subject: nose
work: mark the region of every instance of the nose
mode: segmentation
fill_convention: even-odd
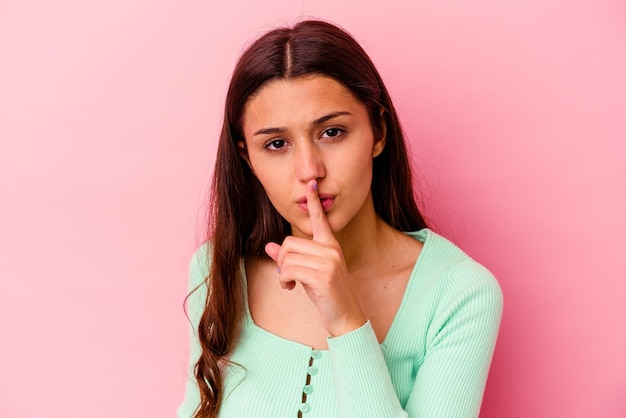
[[[317,146],[309,142],[300,144],[296,149],[296,158],[295,165],[296,175],[299,180],[306,183],[310,180],[322,178],[325,176],[325,167],[322,155]]]

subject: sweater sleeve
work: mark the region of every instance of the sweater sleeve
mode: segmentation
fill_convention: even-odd
[[[203,311],[207,295],[207,288],[205,283],[205,279],[208,275],[208,265],[206,261],[207,249],[205,244],[196,251],[191,260],[189,271],[189,295],[186,301],[186,310],[190,323],[190,355],[187,370],[187,376],[184,400],[177,410],[177,418],[190,418],[194,416],[196,410],[200,403],[200,395],[198,387],[195,380],[194,372],[194,368],[201,354],[201,350],[197,335],[198,324]]]
[[[328,339],[328,345],[337,395],[339,413],[340,417],[383,418],[408,417],[407,413],[403,411],[391,381],[390,375],[371,323],[367,321],[365,325],[347,334],[337,337]]]
[[[448,270],[445,279],[445,287],[428,332],[425,359],[417,374],[415,384],[406,406],[414,417],[448,417],[463,418],[478,417],[488,373],[495,345],[502,314],[503,299],[501,290],[495,278],[482,266],[468,258]]]
[[[499,285],[488,271],[468,258],[467,265],[458,264],[443,277],[444,288],[435,309],[427,334],[424,361],[418,370],[413,388],[406,404],[402,406],[394,390],[389,371],[395,365],[386,363],[370,323],[352,332],[328,341],[338,400],[340,417],[385,418],[405,417],[418,418],[472,418],[478,416],[502,313],[502,295]]]

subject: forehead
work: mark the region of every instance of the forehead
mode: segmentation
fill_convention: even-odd
[[[320,117],[326,112],[343,111],[355,112],[365,110],[365,106],[342,84],[330,77],[319,75],[311,75],[288,79],[277,79],[268,82],[246,101],[242,121],[244,132],[259,125],[274,124],[287,125],[291,123],[310,121]]]

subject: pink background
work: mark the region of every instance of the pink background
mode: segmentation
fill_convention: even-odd
[[[291,0],[210,2],[162,0],[62,0],[52,1],[3,0],[0,7],[0,417],[170,417],[182,397],[187,357],[187,326],[182,310],[189,257],[202,236],[202,218],[227,82],[242,46],[273,25],[297,21],[299,16],[323,17],[343,25],[366,47],[387,82],[411,142],[427,210],[438,229],[495,272],[505,293],[505,313],[481,416],[491,418],[626,417],[626,246],[622,243],[626,232],[626,4],[621,0],[526,0],[495,2],[472,0],[384,1]]]

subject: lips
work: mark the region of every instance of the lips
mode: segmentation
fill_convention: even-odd
[[[325,212],[329,211],[334,205],[335,195],[330,194],[326,193],[320,193],[319,196],[322,207]],[[296,202],[299,208],[308,213],[308,206],[307,202],[306,197],[300,197]]]
[[[320,201],[322,205],[324,211],[326,212],[330,210],[334,204],[334,197],[332,198],[320,198]]]

